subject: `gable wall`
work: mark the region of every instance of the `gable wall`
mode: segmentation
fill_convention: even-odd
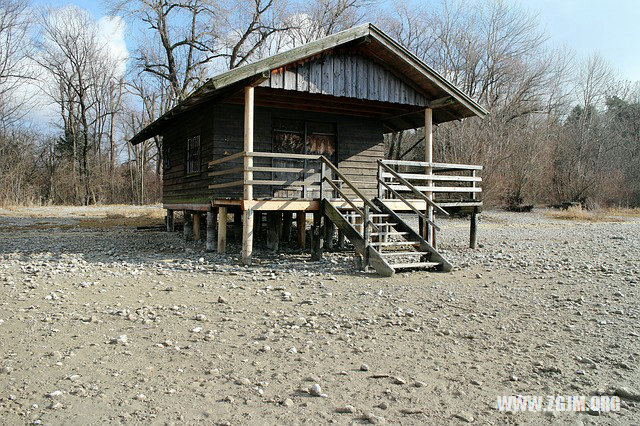
[[[418,106],[426,106],[426,99],[412,87],[381,65],[366,56],[353,53],[344,53],[334,52],[300,63],[277,69],[271,72],[270,78],[264,81],[260,86],[272,88],[330,95],[340,97],[346,97]]]

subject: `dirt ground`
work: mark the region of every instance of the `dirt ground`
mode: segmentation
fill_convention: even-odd
[[[19,424],[293,424],[637,424],[640,420],[640,219],[632,217],[596,223],[553,219],[544,209],[525,214],[490,211],[481,214],[478,250],[468,250],[468,222],[463,219],[441,219],[440,243],[445,254],[455,266],[452,273],[413,271],[385,279],[355,270],[349,252],[326,254],[323,262],[311,262],[309,254],[285,247],[276,255],[259,248],[254,267],[239,267],[239,246],[231,244],[228,257],[205,252],[203,243],[183,241],[180,234],[134,228],[139,225],[161,223],[162,210],[157,207],[133,207],[0,209],[0,424]],[[498,412],[497,395],[624,395],[619,412]]]

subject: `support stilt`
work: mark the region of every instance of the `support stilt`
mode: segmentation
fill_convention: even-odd
[[[252,258],[253,244],[253,230],[254,216],[253,209],[249,208],[251,209],[244,210],[242,216],[243,222],[242,245],[242,263],[245,265],[251,265]]]
[[[206,252],[212,252],[216,250],[215,229],[215,213],[213,207],[209,205],[206,218]]]
[[[330,251],[334,249],[334,242],[335,230],[336,228],[334,223],[326,217],[324,218],[325,222],[325,227],[326,231],[325,240],[327,250],[331,250]]]
[[[475,249],[477,244],[477,231],[478,217],[477,219],[478,213],[478,208],[476,207],[475,206],[471,215],[470,226],[470,247],[471,249]]]
[[[322,260],[323,256],[324,234],[323,219],[323,215],[321,211],[313,211],[313,219],[314,217],[312,232],[313,237],[312,246],[312,260],[317,261]]]
[[[192,240],[193,236],[192,215],[190,212],[186,211],[184,212],[184,216],[183,235],[185,240],[188,241]]]
[[[217,252],[223,255],[226,251],[227,229],[227,207],[218,207],[218,231]]]
[[[291,238],[292,216],[293,215],[291,211],[285,211],[284,213],[283,211],[282,226],[282,236],[281,240],[284,242],[290,242]]]
[[[268,226],[267,235],[267,249],[272,251],[277,252],[279,245],[277,220],[280,213],[273,211],[268,211],[267,214],[267,228]]]
[[[298,246],[302,249],[304,249],[306,245],[306,213],[303,211],[298,211],[296,215],[297,224],[298,238]]]
[[[340,230],[338,230],[338,249],[340,250],[344,250],[345,248],[345,234]]]
[[[174,211],[170,209],[167,209],[166,218],[166,226],[167,232],[174,232]]]
[[[200,241],[201,237],[200,233],[201,229],[200,223],[201,221],[201,217],[199,212],[194,212],[193,217],[193,237],[194,241]]]

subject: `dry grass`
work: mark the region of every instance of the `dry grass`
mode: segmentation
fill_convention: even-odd
[[[616,208],[610,208],[606,210],[608,214],[612,216],[627,217],[640,217],[640,208],[622,208],[618,207]]]
[[[592,222],[623,222],[623,218],[616,217],[621,215],[614,214],[609,210],[586,210],[579,206],[573,206],[575,207],[570,207],[566,210],[550,212],[546,214],[554,219]]]
[[[70,206],[18,207],[5,208],[0,210],[0,216],[9,217],[34,219],[34,223],[19,227],[22,229],[38,229],[59,228],[63,229],[80,228],[99,228],[122,227],[155,226],[162,225],[164,221],[164,210],[158,206],[139,206],[112,205],[108,206],[90,206],[86,207]]]

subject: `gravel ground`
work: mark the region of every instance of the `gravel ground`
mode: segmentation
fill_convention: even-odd
[[[327,253],[323,262],[311,262],[308,254],[286,248],[275,256],[259,250],[255,267],[238,267],[239,247],[230,245],[228,258],[204,252],[202,243],[185,243],[178,234],[116,226],[101,227],[79,226],[78,209],[0,210],[0,424],[326,424],[632,424],[640,422],[640,305],[640,219],[631,217],[616,223],[583,223],[550,219],[543,210],[519,215],[489,210],[481,215],[478,250],[468,250],[468,223],[461,219],[442,220],[441,247],[455,266],[453,273],[409,272],[385,279],[353,269],[350,253]],[[496,395],[622,395],[621,410],[609,413],[527,412],[505,413],[497,411]],[[148,214],[144,209],[128,209],[125,214]],[[119,208],[89,213],[94,218]],[[148,216],[158,217],[155,207]]]

